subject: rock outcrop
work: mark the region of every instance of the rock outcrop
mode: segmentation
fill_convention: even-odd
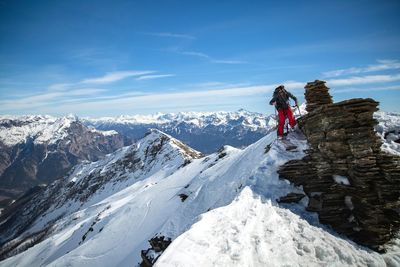
[[[307,83],[305,87],[306,91],[305,92],[305,97],[307,101],[306,111],[311,112],[322,105],[330,104],[333,103],[332,98],[329,93],[329,88],[325,86],[325,82],[316,80],[317,81]]]
[[[400,157],[389,154],[380,150],[382,140],[375,134],[374,127],[377,122],[373,117],[379,103],[371,99],[352,99],[332,104],[332,99],[324,82],[318,80],[306,85],[305,96],[307,103],[308,114],[299,119],[299,124],[309,143],[309,149],[303,159],[291,161],[282,166],[279,172],[281,178],[287,179],[297,185],[302,185],[309,199],[308,210],[317,212],[321,222],[330,225],[338,232],[347,236],[358,243],[369,247],[378,250],[394,236],[400,227]]]
[[[149,240],[149,243],[151,247],[146,250],[141,250],[141,255],[142,261],[139,266],[142,267],[150,267],[154,265],[157,260],[172,242],[171,238],[166,237],[162,236],[156,236]]]

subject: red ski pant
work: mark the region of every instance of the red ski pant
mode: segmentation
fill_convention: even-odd
[[[282,109],[278,110],[279,121],[278,128],[278,134],[279,136],[283,136],[285,121],[286,117],[287,117],[289,121],[289,125],[293,128],[296,124],[296,120],[295,119],[292,111],[290,107],[286,108],[288,109]]]

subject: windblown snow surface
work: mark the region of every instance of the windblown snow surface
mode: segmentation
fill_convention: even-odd
[[[398,251],[394,245],[390,253],[382,255],[357,245],[318,223],[316,214],[305,211],[306,198],[299,204],[278,204],[276,199],[290,192],[302,192],[302,188],[296,188],[288,182],[278,178],[277,169],[288,160],[304,157],[303,149],[307,148],[306,141],[294,137],[290,140],[298,147],[298,151],[290,152],[286,151],[282,143],[275,141],[277,134],[271,133],[257,142],[242,150],[226,146],[224,150],[199,159],[195,159],[189,164],[173,172],[157,171],[145,179],[140,179],[117,192],[102,198],[94,196],[87,205],[57,221],[56,226],[57,231],[45,240],[24,252],[0,263],[2,266],[136,266],[141,260],[140,251],[149,247],[148,240],[158,234],[173,238],[173,242],[156,262],[156,266],[383,266],[400,264]],[[185,194],[189,197],[183,203],[178,194]],[[270,144],[270,150],[266,153],[265,147]],[[86,233],[86,240],[81,240]]]

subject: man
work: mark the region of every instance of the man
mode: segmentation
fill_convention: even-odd
[[[292,129],[296,126],[296,121],[293,115],[289,102],[289,97],[293,99],[295,102],[297,107],[297,104],[298,106],[297,99],[294,95],[287,91],[285,89],[283,85],[279,85],[275,90],[273,94],[273,96],[270,102],[270,105],[274,105],[278,112],[279,121],[278,128],[278,139],[282,139],[283,137],[284,128],[285,120],[287,117],[289,120],[289,125],[290,125]]]

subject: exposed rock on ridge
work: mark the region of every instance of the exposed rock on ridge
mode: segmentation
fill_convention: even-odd
[[[400,157],[381,151],[381,140],[376,134],[373,127],[378,123],[373,117],[379,103],[371,99],[352,99],[332,104],[332,99],[324,82],[318,80],[306,85],[305,96],[309,113],[299,120],[299,124],[307,138],[310,146],[306,156],[301,160],[290,161],[281,167],[279,173],[281,178],[285,178],[297,185],[302,185],[310,200],[308,206],[308,210],[318,212],[320,221],[330,225],[338,232],[346,235],[357,242],[377,250],[384,244],[394,237],[400,226],[399,204],[400,188]]]

